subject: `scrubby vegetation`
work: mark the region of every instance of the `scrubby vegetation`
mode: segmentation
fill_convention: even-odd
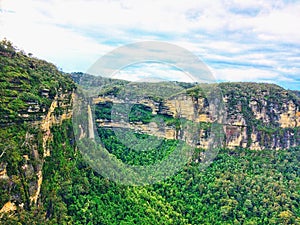
[[[8,123],[20,123],[26,120],[38,120],[44,111],[47,111],[53,99],[59,90],[71,90],[74,88],[74,84],[70,79],[70,75],[62,75],[53,64],[35,58],[26,54],[22,51],[17,51],[10,41],[4,40],[0,42],[0,125],[5,125]]]
[[[0,214],[0,224],[129,224],[223,224],[300,224],[300,170],[299,166],[300,146],[284,150],[269,150],[257,151],[239,148],[233,150],[221,149],[215,160],[204,170],[199,169],[201,150],[197,150],[190,161],[173,176],[156,184],[141,186],[126,186],[109,180],[93,170],[77,148],[74,139],[72,120],[69,119],[51,128],[52,137],[46,144],[52,154],[43,158],[44,150],[42,144],[44,134],[35,123],[47,110],[56,95],[60,93],[66,93],[75,87],[69,76],[58,71],[55,66],[27,55],[23,52],[15,49],[10,42],[3,40],[0,45],[0,126],[0,210],[7,201],[15,203],[17,209],[13,212]],[[275,85],[254,84],[225,83],[220,86],[229,100],[228,104],[233,115],[241,112],[249,123],[270,136],[288,129],[295,129],[299,135],[298,128],[281,128],[276,124],[266,124],[255,119],[249,108],[249,101],[261,93],[267,92],[266,98],[270,104],[281,104],[279,99],[295,100],[295,93],[290,93]],[[149,165],[168,157],[179,140],[166,140],[128,130],[124,134],[124,138],[152,139],[154,144],[158,139],[159,145],[155,148],[150,148],[146,151],[136,152],[120,141],[112,129],[98,128],[98,134],[107,150],[119,160],[130,165]],[[133,107],[129,114],[129,122],[146,124],[155,118],[162,119],[170,125],[178,126],[178,119],[161,115],[152,115],[150,108],[138,104]],[[110,121],[112,105],[109,101],[96,106],[95,111],[96,118]],[[38,178],[36,174],[40,168],[43,175],[40,195],[37,204],[30,203],[30,197],[33,193]],[[118,88],[111,88],[111,81],[102,78],[101,83],[107,85],[101,95],[111,95],[120,93]],[[202,93],[193,85],[178,83],[181,88],[189,88],[191,96],[197,97]],[[54,114],[58,116],[62,113],[62,108],[58,107]],[[117,85],[121,86],[128,83],[117,80]],[[78,73],[72,76],[79,80],[82,74]],[[200,123],[202,127],[210,128],[208,123]],[[242,104],[241,111],[237,106]],[[41,110],[35,109],[37,105]]]
[[[30,203],[30,196],[34,195],[38,179],[37,174],[43,163],[43,132],[38,125],[46,115],[53,100],[60,95],[71,92],[75,86],[69,75],[61,73],[54,65],[45,61],[34,58],[31,54],[27,55],[25,52],[18,50],[7,40],[0,41],[0,176],[0,210],[7,202],[11,202],[21,210],[34,210],[34,206]],[[61,108],[59,104],[55,110],[60,112]],[[70,95],[63,101],[70,101]]]

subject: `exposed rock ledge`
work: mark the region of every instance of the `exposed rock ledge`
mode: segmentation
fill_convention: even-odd
[[[30,204],[35,205],[37,204],[41,189],[43,178],[42,170],[43,166],[44,158],[51,155],[50,150],[47,145],[48,142],[52,140],[51,127],[57,124],[61,124],[63,120],[72,118],[72,106],[74,95],[73,93],[66,93],[55,96],[47,113],[41,121],[34,122],[34,124],[42,130],[43,134],[42,140],[43,152],[44,152],[43,156],[39,156],[38,152],[33,145],[31,146],[35,160],[39,161],[41,164],[37,167],[38,169],[36,174],[37,178],[36,184],[34,186],[35,191],[33,193],[30,197]],[[0,209],[0,214],[4,213],[8,213],[16,210],[17,206],[13,202],[9,201]],[[0,179],[9,179],[6,172],[6,167],[0,173]],[[71,102],[65,105],[61,104],[69,95],[72,95]],[[55,115],[55,109],[60,106],[63,110],[63,113],[60,115]],[[26,172],[30,167],[25,163],[23,167]],[[27,159],[28,162],[28,155],[22,156]],[[29,135],[29,136],[25,138],[34,138]]]
[[[263,99],[252,99],[247,106],[243,106],[240,104],[236,104],[233,109],[228,106],[228,97],[224,97],[226,120],[224,124],[225,138],[224,146],[232,149],[237,147],[248,148],[255,150],[270,149],[283,149],[293,147],[299,145],[299,129],[294,129],[300,126],[300,110],[299,105],[292,101],[286,101],[281,105],[277,105],[270,103]],[[142,104],[151,108],[153,116],[159,114],[168,116],[184,118],[191,121],[209,123],[213,122],[217,112],[216,108],[206,105],[204,99],[200,98],[196,99],[190,96],[175,96],[177,97],[160,102],[155,101],[148,98],[140,99],[132,104]],[[191,138],[195,139],[195,137],[189,137],[188,132],[176,131],[175,127],[162,127],[155,123],[144,124],[140,123],[133,123],[105,121],[98,120],[98,125],[105,127],[122,127],[132,129],[138,132],[150,134],[169,139],[178,139],[187,140],[191,142]],[[248,123],[243,112],[243,107],[246,107],[253,116],[253,120],[261,121],[264,127],[268,127],[268,123],[277,124],[277,131],[273,132],[267,131]],[[111,102],[115,104],[123,103],[123,101],[113,96],[93,98],[93,104]],[[200,129],[197,137],[198,147],[207,148],[207,141],[203,134],[205,131]]]

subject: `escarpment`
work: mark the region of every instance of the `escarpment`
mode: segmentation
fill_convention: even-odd
[[[9,142],[2,153],[2,158],[0,164],[0,181],[4,191],[6,192],[6,198],[7,202],[2,202],[0,212],[7,213],[22,208],[27,209],[37,204],[40,196],[42,181],[43,183],[43,165],[46,157],[51,155],[50,145],[52,141],[52,135],[51,130],[52,126],[61,124],[63,120],[71,118],[72,112],[72,98],[66,97],[67,96],[72,96],[72,90],[62,93],[58,92],[55,96],[48,110],[44,114],[40,114],[42,120],[35,121],[34,119],[25,125],[23,124],[18,131],[20,135],[19,138],[21,142],[13,143],[12,140],[7,137],[6,142]],[[9,135],[17,129],[14,125],[10,125],[2,129],[2,131],[5,135]],[[16,158],[11,159],[11,155]],[[16,151],[14,152],[7,152],[9,151]]]
[[[234,148],[238,147],[256,150],[269,149],[285,149],[299,145],[300,110],[299,97],[293,93],[285,90],[277,85],[269,84],[245,83],[221,83],[219,86],[222,93],[222,102],[219,104],[224,104],[222,115],[224,117],[222,123],[224,130],[224,138],[223,147]],[[131,101],[127,99],[126,101],[116,94],[104,94],[93,99],[93,102],[96,106],[96,121],[99,127],[105,127],[109,128],[120,127],[129,128],[141,133],[145,133],[169,139],[179,139],[194,143],[196,147],[207,148],[209,134],[211,125],[214,121],[217,113],[217,107],[213,107],[209,102],[203,93],[200,95],[194,95],[197,86],[169,98],[162,100],[147,96],[140,97]],[[102,113],[103,109],[110,110],[115,105],[127,103],[131,103],[133,112],[135,104],[141,107],[135,112],[140,113],[144,113],[149,119],[145,120],[136,115],[137,119],[132,118],[129,114],[129,119],[115,120],[111,113]],[[198,129],[195,138],[195,133],[189,132],[190,127],[184,129],[184,121],[192,121]],[[154,119],[160,116],[164,118],[163,121],[158,122]],[[123,112],[124,115],[129,112]]]
[[[17,51],[7,40],[0,43],[0,57],[1,61],[0,70],[1,97],[0,106],[0,184],[1,188],[0,213],[10,213],[15,210],[29,209],[39,204],[39,200],[43,178],[43,165],[46,157],[51,154],[50,147],[52,139],[51,127],[60,124],[63,120],[71,118],[72,112],[72,103],[74,84],[69,75],[60,73],[53,64],[27,56],[25,53]]]
[[[212,87],[208,85],[204,87],[194,84],[167,82],[155,84],[130,84],[132,88],[136,87],[142,91],[135,96],[131,88],[128,88],[129,82],[125,81],[102,78],[95,84],[100,86],[100,91],[89,101],[94,113],[94,120],[99,128],[126,128],[138,133],[153,135],[161,138],[182,140],[195,147],[206,149],[209,145],[213,127],[215,123],[220,124],[223,130],[223,137],[222,147],[231,148],[248,148],[253,150],[274,149],[287,149],[300,144],[300,111],[299,92],[288,91],[276,85],[268,84],[244,83],[223,83],[213,86],[218,86],[220,93],[216,101],[209,101],[206,91]],[[59,125],[65,120],[72,119],[73,101],[79,96],[74,93],[75,85],[70,76],[59,71],[54,65],[19,52],[8,42],[4,41],[0,45],[0,98],[0,191],[0,215],[13,212],[38,208],[43,204],[43,173],[47,161],[53,156],[54,146],[53,134],[57,134],[57,139],[67,139],[73,135],[65,135],[61,137],[59,132],[53,132],[53,126]],[[80,138],[87,137],[90,132],[87,127],[81,126]],[[81,78],[81,74],[77,73],[73,78],[78,83]],[[122,89],[130,89],[129,95],[122,95]],[[64,141],[59,140],[60,148],[64,149]],[[59,152],[59,160],[67,158]],[[55,168],[59,163],[51,166]],[[80,191],[85,192],[84,187]]]

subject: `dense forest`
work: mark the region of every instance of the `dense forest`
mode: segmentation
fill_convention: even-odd
[[[93,171],[85,162],[75,148],[72,138],[71,121],[66,121],[60,126],[53,127],[54,140],[51,146],[52,154],[46,161],[43,170],[45,179],[43,183],[41,201],[43,205],[38,208],[33,208],[29,211],[21,211],[10,217],[2,217],[2,224],[10,224],[14,221],[20,221],[24,224],[129,224],[299,224],[299,209],[299,148],[282,151],[276,151],[266,150],[262,152],[244,149],[232,150],[222,149],[213,163],[204,171],[199,170],[197,163],[188,164],[179,172],[172,177],[159,183],[142,187],[135,187],[125,186],[109,181]],[[123,150],[123,146],[115,142],[114,151]],[[111,143],[114,139],[111,135],[107,143]]]
[[[10,42],[3,40],[0,46],[0,86],[0,123],[0,210],[8,201],[15,204],[15,210],[0,213],[0,224],[163,224],[296,224],[300,224],[300,146],[276,150],[266,149],[258,151],[245,148],[220,148],[217,157],[205,170],[200,169],[198,159],[203,149],[196,149],[190,161],[171,177],[154,184],[142,186],[131,186],[119,184],[104,177],[92,169],[76,146],[73,129],[72,119],[68,118],[52,124],[49,131],[44,131],[39,127],[51,107],[51,103],[59,98],[66,98],[76,87],[70,76],[59,71],[51,64],[28,55],[21,51],[16,50]],[[97,127],[97,132],[104,146],[119,160],[130,165],[149,165],[161,160],[172,152],[179,140],[162,140],[159,146],[148,151],[134,152],[120,141],[112,129]],[[136,105],[129,116],[129,121],[147,123],[152,119],[150,109],[141,105]],[[222,84],[234,99],[241,99],[250,94],[242,91],[241,84]],[[106,103],[95,107],[96,118],[109,119],[111,105]],[[53,118],[59,118],[68,108],[62,99],[53,112]],[[43,177],[38,198],[36,204],[31,198],[37,188],[38,175],[39,170]],[[157,115],[167,123],[177,126],[178,119]],[[276,132],[282,132],[283,128],[270,124],[267,131],[272,135]],[[148,134],[136,133],[132,131],[138,139],[155,138]],[[277,101],[277,90],[283,90],[279,87],[269,96]],[[261,129],[267,129],[255,119],[254,126],[261,125]],[[117,88],[105,90],[110,93],[118,91]],[[296,93],[287,94],[287,98],[294,98]],[[45,145],[44,140],[48,133],[51,134]],[[240,102],[232,99],[232,107]],[[247,84],[251,90],[254,84]],[[249,121],[254,116],[249,113]],[[46,149],[51,154],[45,154]]]

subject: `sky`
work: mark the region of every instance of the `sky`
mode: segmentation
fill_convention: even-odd
[[[85,72],[102,56],[119,47],[124,45],[142,41],[160,41],[176,45],[189,51],[201,59],[208,67],[218,82],[227,81],[233,82],[240,81],[263,82],[275,83],[289,89],[300,90],[300,1],[284,0],[263,1],[257,0],[187,0],[183,1],[179,0],[74,0],[0,0],[0,39],[6,38],[19,48],[36,57],[44,59],[53,63],[63,71],[68,72],[78,71]],[[130,66],[119,73],[130,79],[138,79],[141,73],[145,76],[174,73],[174,76],[184,82],[185,78],[174,69],[156,64],[150,66],[143,63],[139,66]]]

